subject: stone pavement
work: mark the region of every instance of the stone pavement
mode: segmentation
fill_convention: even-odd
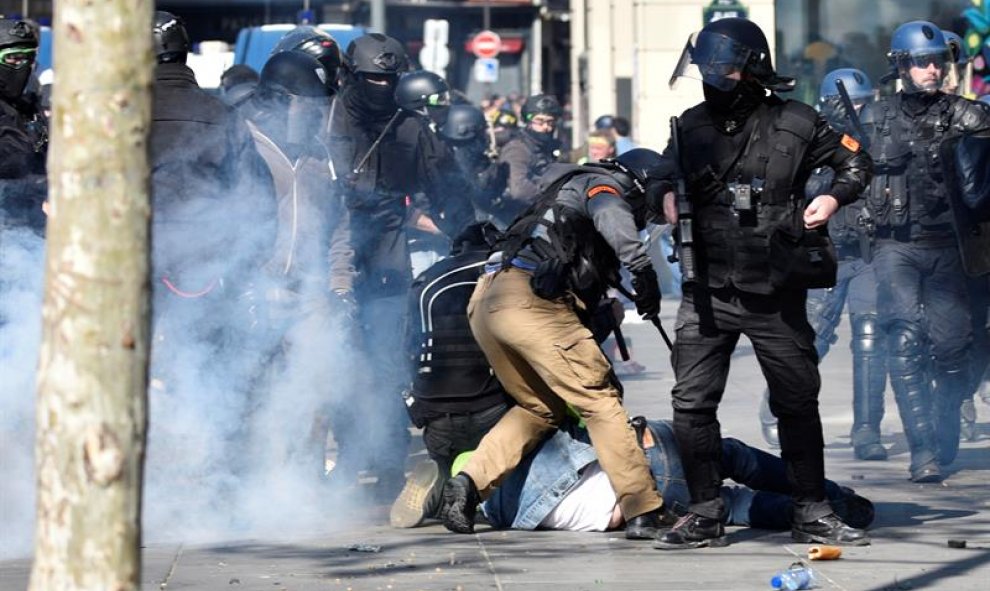
[[[548,589],[604,591],[727,589],[732,590],[769,589],[769,576],[803,556],[808,546],[791,543],[789,533],[731,529],[729,548],[664,553],[615,535],[586,533],[493,531],[482,525],[472,537],[449,534],[437,523],[410,530],[391,530],[387,525],[387,508],[381,507],[361,515],[331,515],[335,528],[314,528],[311,533],[280,540],[279,535],[207,545],[151,543],[144,551],[143,589],[260,591],[351,590],[525,590]],[[908,457],[892,396],[889,391],[883,437],[891,453],[891,461],[867,463],[854,460],[849,446],[851,365],[848,347],[848,327],[844,323],[838,342],[822,364],[823,386],[821,398],[828,476],[874,500],[878,511],[871,547],[847,548],[839,561],[810,563],[819,574],[819,588],[862,591],[930,589],[990,591],[990,407],[979,402],[980,440],[964,444],[950,478],[941,485],[917,485],[906,481]],[[667,352],[650,324],[626,325],[636,359],[648,366],[648,373],[625,380],[629,413],[669,418],[669,393],[672,383]],[[764,384],[748,342],[744,338],[738,347],[720,415],[723,434],[762,447],[756,409]],[[25,589],[30,566],[27,560],[0,562],[0,591]],[[676,302],[665,301],[664,324],[671,332]],[[967,539],[967,549],[947,548],[948,539]]]

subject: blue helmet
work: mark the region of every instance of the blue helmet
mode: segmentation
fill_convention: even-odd
[[[950,50],[954,63],[960,66],[964,66],[969,62],[969,58],[964,41],[961,36],[952,31],[946,30],[942,30],[943,35]]]
[[[841,80],[851,100],[855,101],[862,100],[871,100],[874,96],[874,88],[868,76],[860,70],[853,68],[841,68],[828,72],[825,76],[820,86],[819,98],[821,100],[840,96],[836,80]]]
[[[941,80],[947,70],[947,66],[953,62],[951,51],[941,30],[935,24],[925,21],[911,21],[900,26],[895,30],[891,40],[891,47],[888,58],[902,80],[905,92],[936,92],[941,86]],[[938,70],[938,74],[916,80],[909,74],[912,68],[926,69],[934,65]]]
[[[860,70],[852,68],[841,68],[827,73],[820,86],[819,101],[821,114],[833,127],[842,132],[848,133],[854,130],[854,126],[839,91],[837,82],[841,80],[850,99],[855,107],[861,106],[873,101],[875,96],[873,86],[867,75]]]
[[[977,100],[986,104],[990,105],[990,94],[987,94],[980,96]]]

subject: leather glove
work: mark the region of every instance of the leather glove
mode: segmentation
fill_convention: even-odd
[[[661,295],[656,273],[652,267],[647,267],[633,274],[632,284],[635,291],[635,302],[637,311],[643,319],[651,320],[659,315],[661,307]]]

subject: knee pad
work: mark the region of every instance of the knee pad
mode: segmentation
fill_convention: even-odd
[[[812,328],[815,332],[817,338],[831,345],[837,341],[835,330],[841,320],[842,307],[829,305],[829,299],[836,297],[832,292],[828,292],[820,298],[809,298],[807,306],[807,317]]]
[[[895,321],[888,330],[888,344],[891,357],[905,359],[923,357],[926,353],[927,338],[918,323],[903,321]]]
[[[883,347],[883,342],[876,314],[857,314],[851,316],[852,335],[853,335],[851,346],[854,354],[872,355],[881,354]]]

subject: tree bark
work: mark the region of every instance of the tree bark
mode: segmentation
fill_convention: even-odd
[[[34,561],[29,588],[33,591],[96,589],[111,591],[137,589],[140,583],[141,489],[146,427],[146,397],[149,343],[149,184],[147,136],[150,123],[152,71],[151,0],[58,0],[54,11],[56,79],[49,159],[50,215],[48,222],[43,333],[38,373],[36,459],[38,489]]]

